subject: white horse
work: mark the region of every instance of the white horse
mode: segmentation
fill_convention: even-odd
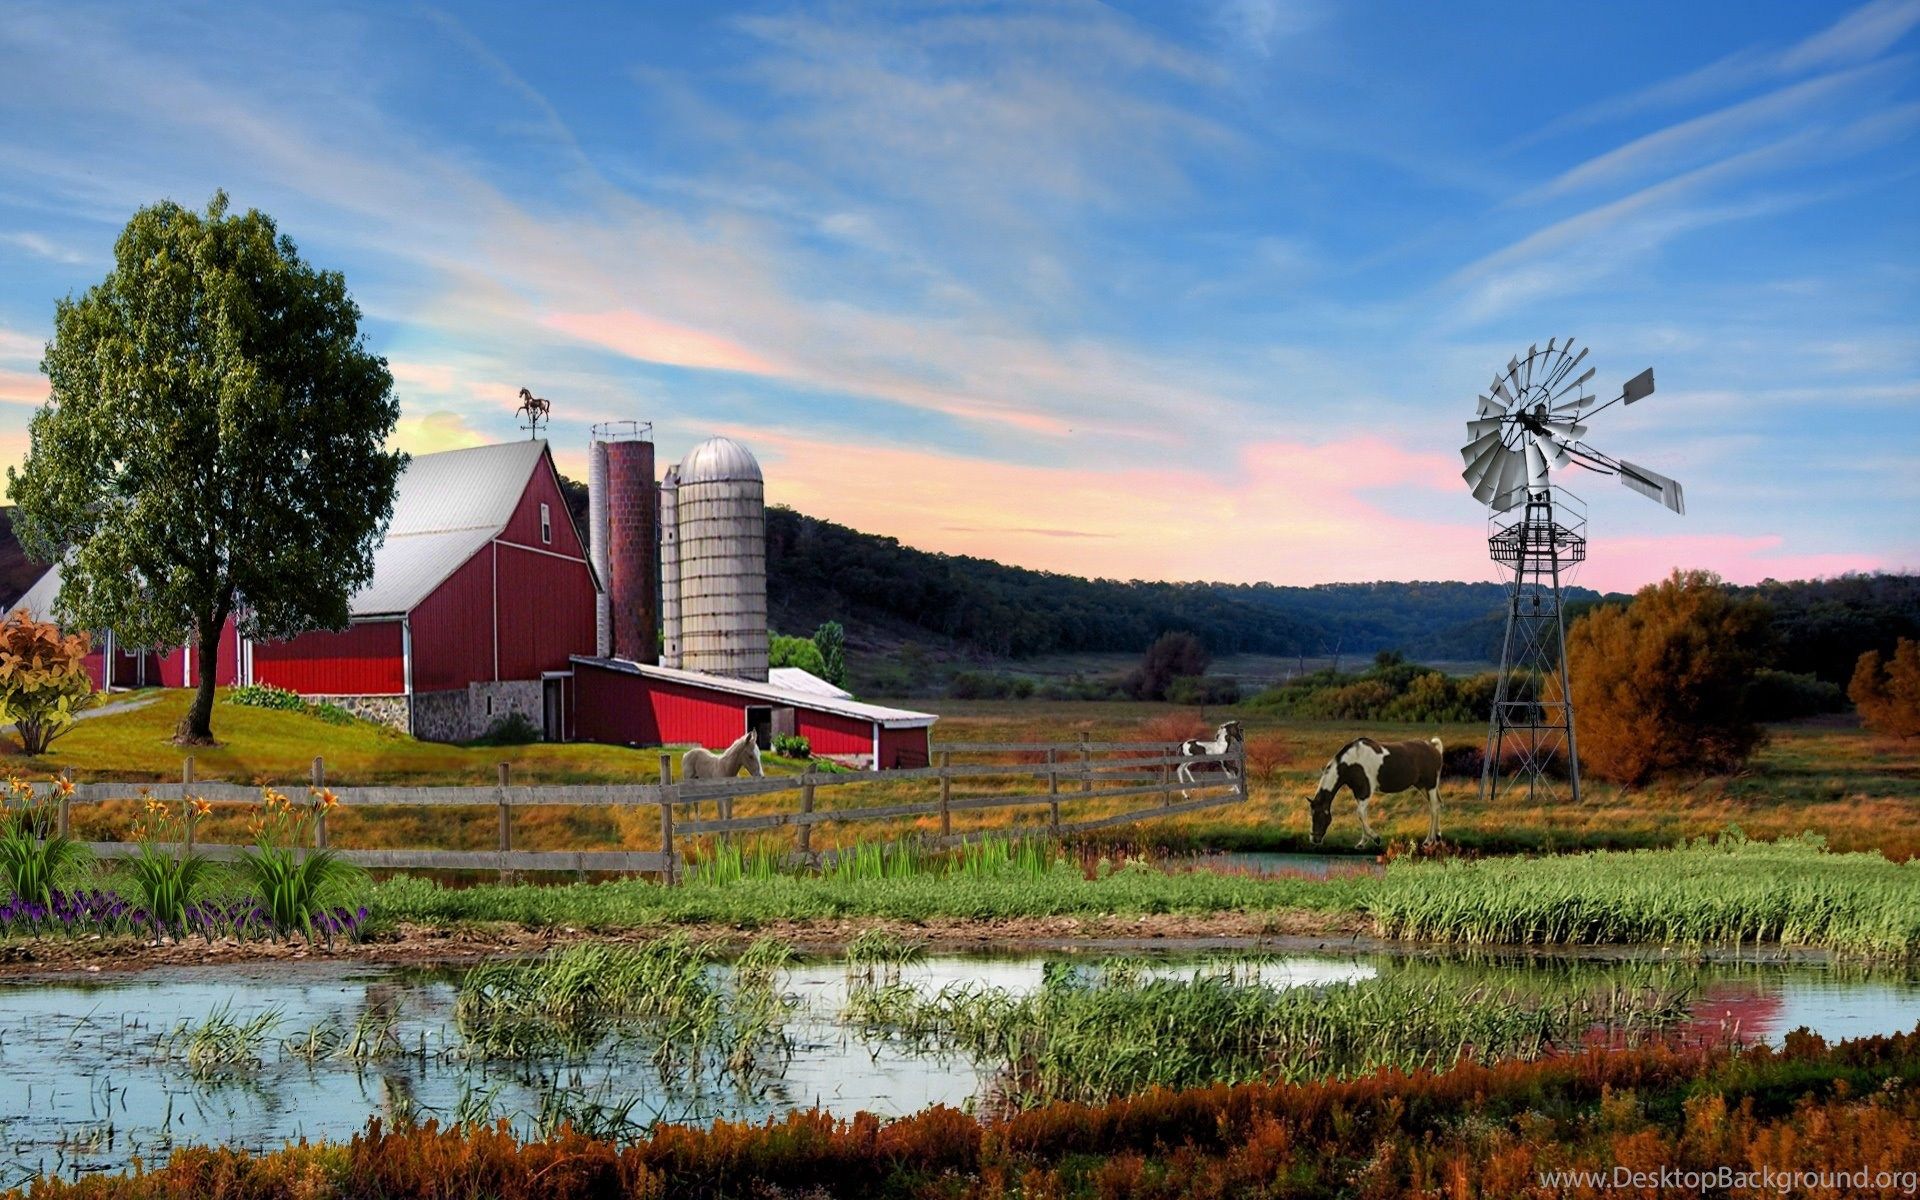
[[[750,730],[718,754],[698,746],[687,751],[681,759],[681,777],[683,781],[729,779],[739,774],[743,767],[751,777],[762,777],[763,773],[760,751],[755,732]]]
[[[1244,741],[1243,728],[1239,721],[1229,721],[1218,727],[1212,740],[1190,740],[1180,743],[1180,753],[1185,756],[1216,755],[1228,753],[1231,747]],[[1195,783],[1194,764],[1190,762],[1181,762],[1176,773],[1183,785],[1191,786]],[[1232,763],[1223,762],[1218,764],[1227,774],[1232,775],[1234,770]],[[1183,799],[1190,795],[1184,786],[1182,792]]]

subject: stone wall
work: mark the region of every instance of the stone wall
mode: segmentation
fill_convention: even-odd
[[[334,704],[359,718],[391,727],[403,733],[408,731],[410,711],[407,696],[370,695],[366,696],[329,696],[316,698],[316,702]]]
[[[538,736],[544,725],[544,689],[541,680],[521,681],[473,682],[468,685],[468,728],[472,731],[465,737],[478,737],[487,732],[494,723],[516,712],[525,716]]]
[[[417,693],[414,698],[414,735],[423,740],[446,742],[465,740],[472,737],[468,694],[466,689]]]

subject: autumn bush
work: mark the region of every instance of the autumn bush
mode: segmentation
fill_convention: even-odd
[[[1862,654],[1857,663],[1847,692],[1866,726],[1877,733],[1905,738],[1920,734],[1920,642],[1900,637],[1890,661],[1883,667],[1880,652],[1872,651]]]
[[[24,611],[17,611],[0,622],[0,723],[10,722],[17,728],[22,750],[27,756],[43,754],[51,742],[71,727],[79,712],[95,703],[95,689],[83,663],[91,648],[86,634],[64,634],[55,623],[35,620]]]
[[[1769,636],[1769,611],[1763,601],[1732,596],[1715,574],[1702,571],[1677,571],[1665,581],[1641,589],[1629,605],[1600,605],[1574,624],[1567,634],[1567,655],[1582,769],[1593,776],[1637,787],[1660,775],[1729,771],[1741,766],[1765,738],[1752,715],[1747,693]],[[1549,702],[1558,696],[1557,680],[1548,680]]]

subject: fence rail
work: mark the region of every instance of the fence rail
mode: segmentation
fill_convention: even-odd
[[[816,862],[810,835],[820,825],[937,817],[935,845],[949,846],[1005,831],[953,832],[953,814],[988,810],[1044,807],[1050,835],[1086,832],[1238,802],[1247,797],[1244,746],[1219,754],[1184,755],[1176,742],[1095,742],[1084,739],[1073,743],[949,743],[936,746],[931,767],[880,772],[827,773],[810,770],[794,776],[675,782],[672,754],[659,755],[659,783],[603,785],[513,785],[505,762],[494,785],[416,786],[346,786],[329,789],[341,807],[477,807],[497,810],[497,846],[488,850],[370,849],[330,847],[324,814],[314,824],[314,845],[364,867],[498,871],[504,879],[519,871],[656,873],[672,881],[687,861],[676,839],[795,830],[795,857]],[[655,851],[603,850],[521,850],[513,848],[513,809],[545,806],[655,808],[659,814],[660,848]],[[194,778],[193,758],[187,758],[180,784],[78,783],[58,803],[58,832],[71,832],[71,805],[148,798],[165,801],[202,800],[215,805],[256,803],[261,788]],[[893,786],[924,783],[935,785],[934,798],[878,805],[818,807],[819,791],[858,784]],[[184,841],[159,846],[166,854],[193,852],[218,861],[236,861],[248,847],[196,839],[196,817],[188,809]],[[1063,821],[1061,806],[1156,796],[1160,802],[1116,814]],[[994,779],[1042,782],[1045,790],[954,794],[955,780],[970,783]],[[774,796],[798,792],[796,808],[735,817],[734,801]],[[87,842],[97,856],[122,859],[138,852],[137,842]],[[954,763],[959,754],[1045,755],[1042,761]],[[325,761],[315,758],[309,785],[325,787]],[[697,806],[715,800],[715,816],[706,818]],[[1189,769],[1191,781],[1179,779],[1180,768]]]

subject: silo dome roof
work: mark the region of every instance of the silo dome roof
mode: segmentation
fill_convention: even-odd
[[[679,477],[681,485],[712,482],[735,481],[763,482],[763,475],[757,460],[745,446],[727,437],[716,436],[699,444],[687,453],[679,466]]]

